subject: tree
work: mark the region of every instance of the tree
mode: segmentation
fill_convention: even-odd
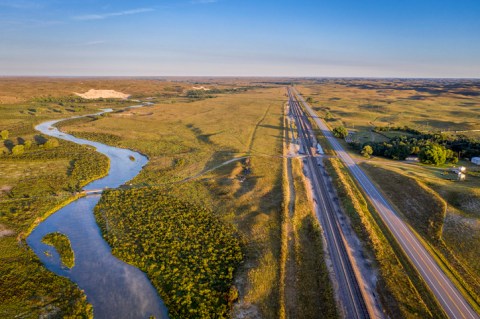
[[[309,103],[313,103],[314,102],[312,97],[307,97],[306,102]]]
[[[25,140],[25,144],[24,142],[25,149],[30,149],[32,146],[32,141],[28,140],[26,142]]]
[[[0,133],[0,135],[2,139],[3,140],[4,140],[8,139],[9,135],[9,131],[7,130],[2,130]]]
[[[13,155],[22,155],[24,152],[24,146],[22,145],[17,145],[13,147],[12,152]]]
[[[342,139],[346,138],[348,134],[348,130],[343,126],[340,126],[335,128],[334,127],[333,132],[334,136],[338,138],[342,138]]]
[[[50,149],[48,148],[53,148],[59,146],[59,143],[57,139],[49,139],[44,145],[45,148]]]
[[[362,150],[361,152],[362,156],[363,156],[368,159],[373,154],[373,150],[371,146],[369,145],[365,145]]]
[[[333,118],[332,114],[330,113],[331,112],[327,110],[325,116],[325,120],[329,121],[330,120]]]
[[[438,165],[440,165],[445,163],[447,158],[447,151],[444,146],[443,146],[436,144],[429,144],[424,147],[421,150],[419,154],[419,158],[422,163]]]

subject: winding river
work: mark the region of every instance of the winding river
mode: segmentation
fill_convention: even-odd
[[[148,318],[152,315],[156,318],[168,318],[167,310],[156,290],[143,272],[136,268],[123,262],[111,254],[111,249],[102,236],[94,216],[93,209],[100,199],[100,195],[88,195],[77,200],[57,211],[36,227],[27,238],[27,242],[46,267],[55,274],[69,278],[85,292],[88,302],[92,304],[95,318]],[[39,125],[35,128],[43,134],[80,144],[93,146],[101,153],[107,156],[110,161],[110,169],[108,175],[87,185],[83,190],[93,190],[107,188],[117,188],[135,177],[148,161],[146,157],[138,153],[125,149],[118,148],[79,138],[63,133],[52,125],[64,120],[52,120]],[[75,266],[70,269],[64,267],[55,248],[45,244],[41,241],[44,236],[53,232],[59,232],[65,234],[70,240],[75,257]]]

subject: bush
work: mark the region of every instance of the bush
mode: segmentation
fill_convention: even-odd
[[[44,145],[44,147],[48,149],[50,148],[54,148],[59,146],[59,143],[57,139],[51,138],[53,139],[49,139]]]
[[[343,139],[347,137],[348,133],[348,131],[344,126],[340,126],[333,129],[333,133],[335,137]]]
[[[0,132],[0,136],[2,140],[4,140],[8,139],[9,135],[9,131],[7,130],[3,130]]]
[[[25,149],[23,145],[17,145],[15,146],[14,146],[12,150],[12,154],[16,156],[21,155],[24,153]]]
[[[369,145],[365,145],[362,150],[361,152],[362,156],[364,156],[366,158],[371,158],[369,157],[373,154],[373,150],[371,146]]]

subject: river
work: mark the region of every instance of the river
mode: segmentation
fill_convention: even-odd
[[[27,238],[28,244],[48,269],[58,275],[66,277],[78,285],[85,292],[88,302],[92,304],[95,318],[148,318],[152,315],[156,318],[168,318],[167,310],[163,302],[147,277],[142,271],[120,260],[111,254],[111,249],[102,236],[94,216],[93,210],[100,199],[100,195],[88,195],[77,200],[62,208],[50,216],[35,228]],[[130,150],[118,148],[72,136],[59,131],[54,125],[64,119],[45,122],[35,127],[43,134],[80,144],[93,146],[99,152],[107,156],[110,161],[110,169],[108,175],[85,186],[83,190],[93,190],[107,188],[117,188],[135,177],[148,161],[146,157]],[[75,257],[75,266],[69,269],[62,266],[59,256],[55,248],[45,244],[41,241],[44,236],[53,232],[59,232],[66,235],[70,240]]]

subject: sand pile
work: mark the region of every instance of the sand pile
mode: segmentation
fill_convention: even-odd
[[[120,92],[113,90],[99,90],[91,89],[87,92],[83,93],[74,93],[77,95],[83,98],[88,99],[109,98],[127,99],[130,95]]]

